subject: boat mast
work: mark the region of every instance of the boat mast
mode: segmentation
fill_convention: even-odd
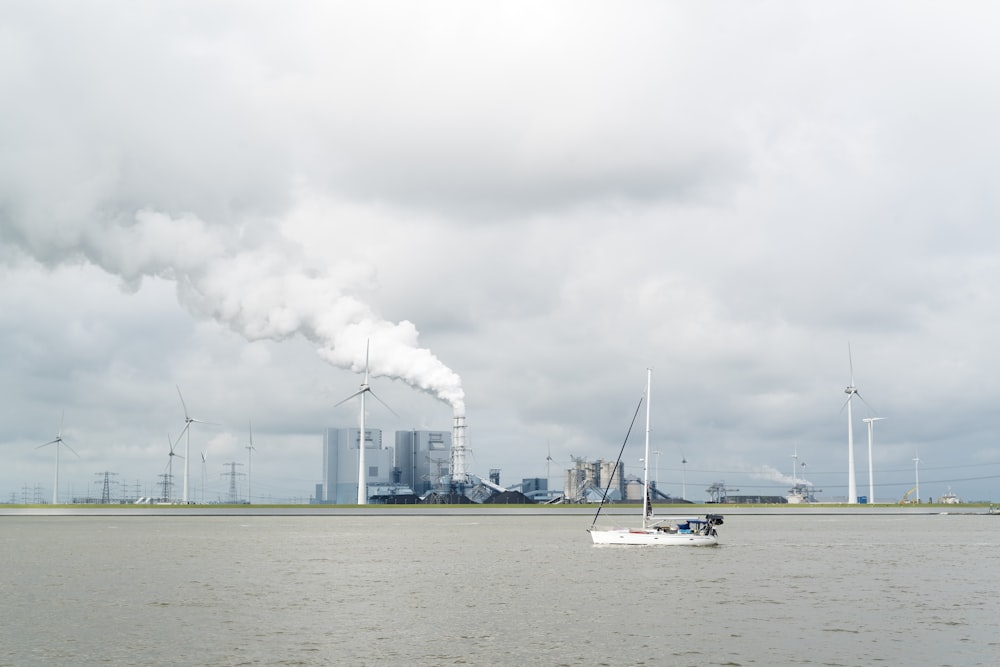
[[[647,529],[647,521],[652,512],[649,483],[650,430],[650,417],[651,413],[650,406],[651,376],[651,369],[647,368],[646,406],[645,453],[643,461],[643,479],[644,483],[643,512],[643,529]]]

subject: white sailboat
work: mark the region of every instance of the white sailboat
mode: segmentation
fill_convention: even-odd
[[[617,528],[599,529],[595,527],[600,511],[600,506],[593,523],[588,530],[595,545],[666,545],[689,546],[714,546],[719,543],[715,527],[723,524],[723,516],[715,514],[709,514],[704,517],[654,517],[649,488],[651,369],[647,369],[645,450],[643,475],[644,495],[641,528]]]

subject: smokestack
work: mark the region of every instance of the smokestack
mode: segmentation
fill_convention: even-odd
[[[464,412],[456,406],[453,425],[453,434],[451,452],[451,482],[454,484],[466,484],[470,482],[466,466],[466,426]]]

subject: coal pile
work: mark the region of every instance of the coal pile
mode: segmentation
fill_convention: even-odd
[[[505,491],[493,495],[486,499],[482,504],[535,504],[535,501],[529,498],[519,491]]]

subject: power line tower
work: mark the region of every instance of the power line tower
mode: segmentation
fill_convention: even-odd
[[[168,503],[171,499],[172,489],[172,475],[169,473],[164,473],[159,475],[161,479],[160,485],[162,489],[162,495],[161,500]]]
[[[111,497],[110,486],[112,482],[111,477],[117,476],[118,473],[106,472],[94,474],[99,477],[98,485],[101,483],[100,478],[103,477],[103,485],[100,503],[103,504],[111,504]],[[115,479],[113,483],[117,484],[118,483]]]
[[[230,472],[223,474],[230,478],[229,491],[229,497],[228,502],[231,504],[238,504],[239,502],[237,487],[237,477],[243,475],[243,473],[236,473],[236,466],[242,466],[243,464],[236,462],[231,462],[223,465],[230,467]]]

